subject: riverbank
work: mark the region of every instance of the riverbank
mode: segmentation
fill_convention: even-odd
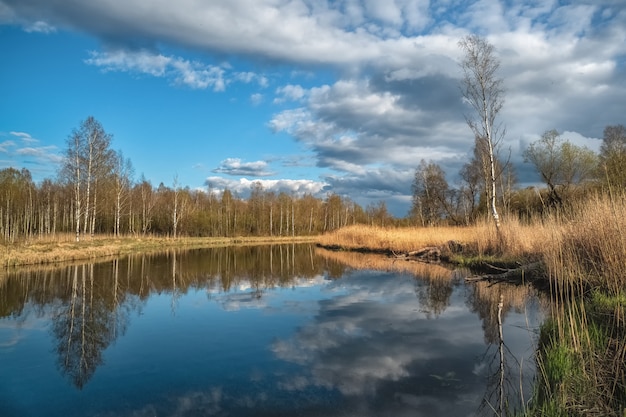
[[[131,236],[123,237],[101,236],[87,237],[77,243],[71,235],[60,235],[52,238],[38,239],[0,246],[0,265],[7,267],[34,265],[43,265],[69,261],[90,260],[112,256],[118,256],[141,252],[161,251],[174,248],[182,248],[189,249],[222,246],[268,244],[298,243],[315,242],[316,236],[248,237],[227,237],[201,238],[181,237],[176,239],[164,237],[141,237]]]
[[[405,255],[425,251],[427,260],[432,260],[428,254],[436,252],[435,258],[453,266],[469,268],[478,271],[489,265],[505,268],[515,268],[516,266],[534,263],[541,259],[543,247],[541,237],[552,233],[543,225],[524,225],[512,218],[502,224],[500,237],[492,223],[485,221],[466,227],[453,226],[394,228],[386,228],[358,225],[346,227],[319,237],[318,244],[329,249],[363,252],[382,253],[406,259],[413,258]]]
[[[541,328],[537,360],[538,373],[535,393],[525,412],[526,416],[626,416],[626,194],[593,196],[577,205],[542,216],[524,225],[515,219],[504,219],[499,235],[491,223],[485,222],[466,227],[445,227],[392,229],[358,226],[349,227],[321,237],[320,244],[350,250],[404,253],[428,247],[445,248],[451,240],[464,249],[460,253],[446,253],[452,263],[462,266],[476,266],[482,263],[522,264],[539,261],[545,287],[552,301],[550,316]]]

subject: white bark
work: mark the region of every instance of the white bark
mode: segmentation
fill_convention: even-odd
[[[496,148],[503,134],[494,123],[503,103],[502,79],[495,76],[500,64],[495,54],[493,46],[487,41],[476,35],[470,35],[460,41],[459,45],[466,55],[460,65],[464,75],[462,86],[463,97],[476,113],[472,116],[466,115],[466,120],[478,142],[482,140],[486,143],[486,156],[489,163],[488,174],[486,181],[490,210],[495,226],[499,231],[500,225],[500,219],[496,203],[497,199]]]

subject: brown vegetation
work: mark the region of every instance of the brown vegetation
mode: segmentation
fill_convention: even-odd
[[[460,243],[468,255],[479,256],[502,255],[513,258],[523,258],[541,253],[547,232],[545,226],[539,222],[532,225],[523,225],[515,219],[509,218],[502,224],[500,238],[492,222],[486,221],[480,221],[470,226],[440,226],[430,227],[384,228],[361,225],[349,226],[323,235],[317,240],[321,245],[328,246],[337,245],[343,248],[352,250],[365,249],[370,249],[374,251],[402,253],[418,250],[425,247],[441,247],[452,241]]]
[[[75,242],[73,234],[65,234],[54,237],[35,239],[31,241],[0,245],[0,265],[7,267],[26,265],[46,264],[69,261],[94,259],[110,256],[116,256],[139,252],[159,251],[170,248],[193,248],[244,244],[249,245],[256,244],[279,243],[312,242],[315,237],[233,237],[211,238],[181,238],[175,239],[163,237],[118,237],[98,235],[80,242]]]

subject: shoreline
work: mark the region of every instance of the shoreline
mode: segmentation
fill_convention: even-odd
[[[192,249],[213,247],[243,245],[281,244],[298,243],[315,243],[318,236],[306,236],[222,237],[180,237],[175,239],[167,237],[137,237],[129,236],[123,237],[95,236],[85,238],[79,242],[64,238],[35,240],[0,246],[0,264],[4,269],[25,266],[41,266],[82,260],[86,261],[113,256],[121,256],[135,253],[154,252],[176,248]]]

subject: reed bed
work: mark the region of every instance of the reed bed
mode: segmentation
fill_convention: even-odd
[[[538,401],[531,415],[561,416],[626,416],[626,324],[625,320],[626,292],[626,196],[622,194],[609,196],[595,195],[564,212],[554,213],[549,224],[551,242],[546,246],[543,256],[550,282],[552,314],[542,331],[538,361],[540,372]]]
[[[397,228],[384,228],[373,226],[358,225],[350,226],[319,236],[318,241],[323,246],[338,246],[342,248],[352,250],[365,249],[377,251],[402,253],[420,249],[426,247],[441,247],[451,242],[458,242],[465,248],[465,252],[474,256],[496,256],[514,258],[523,258],[541,253],[545,241],[546,227],[540,222],[530,225],[524,225],[515,219],[511,218],[504,221],[499,234],[489,220],[480,221],[474,225],[462,227],[456,226]]]

